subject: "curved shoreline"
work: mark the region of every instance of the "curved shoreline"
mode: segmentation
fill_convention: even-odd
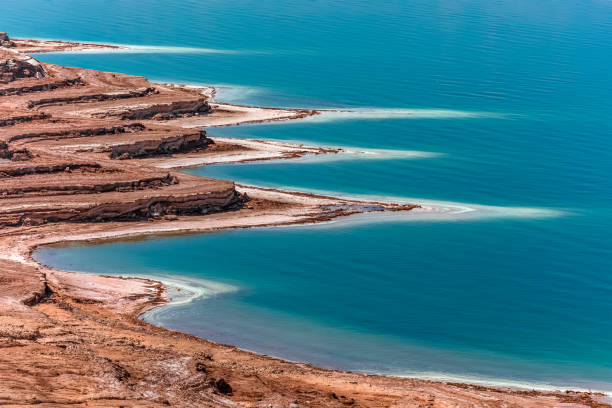
[[[240,289],[213,281],[206,282],[218,286],[225,286],[225,290],[218,293],[199,293],[198,288],[194,289],[193,281],[198,280],[181,276],[165,278],[157,275],[102,275],[90,272],[65,271],[40,262],[34,255],[37,249],[47,246],[79,245],[83,244],[90,245],[122,241],[129,241],[169,236],[180,236],[205,233],[217,233],[241,227],[228,227],[228,228],[205,230],[179,230],[162,233],[157,232],[129,234],[111,237],[74,237],[74,239],[61,239],[31,246],[27,261],[35,263],[39,268],[48,270],[52,274],[57,273],[75,275],[80,275],[89,280],[93,278],[111,279],[134,280],[156,285],[159,289],[157,296],[139,307],[138,311],[134,316],[139,320],[166,330],[173,330],[164,327],[154,320],[147,319],[145,315],[160,309],[181,305],[190,302],[195,299],[213,297],[219,294],[234,292]],[[591,388],[586,388],[567,386],[557,386],[543,382],[512,380],[507,379],[456,375],[451,373],[437,372],[412,372],[408,374],[400,374],[383,373],[364,371],[357,375],[378,376],[390,378],[419,380],[449,385],[468,387],[472,386],[512,392],[557,393],[582,393],[610,399],[612,392]],[[256,351],[250,349],[210,340],[205,341],[224,347],[229,347],[265,358],[269,358],[295,364],[310,364]],[[192,290],[193,294],[186,300],[182,294],[176,302],[168,292],[174,288],[181,290]],[[257,228],[277,228],[283,226],[302,226],[308,224],[300,223],[268,225],[255,226]],[[347,373],[343,370],[326,368],[322,370],[340,373]],[[100,286],[104,286],[104,282],[97,282]],[[146,293],[139,296],[147,297]],[[186,333],[195,337],[199,336]],[[129,296],[134,297],[133,293]]]
[[[197,233],[238,228],[291,225],[328,221],[333,218],[372,211],[371,206],[379,208],[373,211],[410,211],[416,206],[335,198],[305,193],[295,193],[278,190],[241,186],[253,200],[252,208],[241,209],[234,213],[223,212],[202,216],[182,216],[172,220],[95,223],[81,224],[79,234],[72,233],[73,224],[53,224],[11,227],[0,232],[0,244],[3,260],[19,263],[38,272],[44,287],[28,295],[35,310],[53,315],[58,319],[60,306],[65,304],[81,313],[98,313],[111,321],[118,316],[128,319],[126,324],[139,325],[131,321],[151,309],[167,303],[167,289],[159,282],[140,278],[127,279],[97,275],[93,276],[55,270],[39,264],[31,255],[37,246],[61,242],[112,240],[165,233]],[[605,406],[594,399],[596,394],[527,391],[462,384],[449,384],[432,381],[363,374],[354,374],[341,371],[319,369],[306,364],[289,362],[266,356],[242,356],[250,352],[235,351],[243,358],[261,360],[261,365],[280,364],[285,369],[299,371],[299,375],[310,378],[307,383],[315,389],[319,404],[358,404],[369,406],[367,401],[415,401],[428,400],[433,393],[440,400],[479,402],[485,393],[505,403],[510,400],[525,399],[523,406],[541,406],[543,402],[557,405],[565,402],[584,403],[588,406]],[[103,45],[54,42],[46,42],[44,46],[75,50],[107,47]],[[338,380],[347,389],[354,393],[357,399],[322,391],[327,388],[325,381],[331,381],[339,387]],[[237,348],[211,342],[181,333],[176,335],[213,349],[232,350]],[[369,391],[345,383],[347,378],[377,384],[376,391]],[[272,110],[293,113],[293,117],[277,117],[255,120],[259,122],[300,118],[303,111],[274,108]],[[215,395],[224,394],[222,385],[215,383],[208,388]],[[254,123],[251,117],[243,122],[226,121],[226,125],[194,125],[199,126],[226,126],[244,123]],[[211,396],[211,404],[219,405],[230,404],[226,400]],[[178,119],[174,123],[184,126],[195,121],[189,118],[185,120]],[[234,393],[239,395],[242,403],[247,403],[246,394],[242,395],[238,387]],[[175,333],[162,328],[154,328],[155,334],[167,332]],[[49,304],[38,303],[45,298],[53,299]],[[298,387],[304,383],[297,380],[294,373],[291,381],[297,381]],[[392,395],[382,396],[390,388],[394,389]],[[332,212],[324,207],[340,207]],[[281,385],[288,387],[290,383],[280,381]],[[15,337],[24,343],[28,338]],[[247,377],[240,377],[239,384]],[[333,381],[330,376],[340,377]]]
[[[124,279],[141,280],[160,284],[160,295],[138,311],[137,318],[152,325],[169,330],[153,319],[147,319],[146,315],[156,310],[188,303],[195,299],[213,297],[219,294],[234,292],[240,289],[214,281],[207,281],[208,284],[226,286],[225,290],[212,294],[198,291],[193,285],[197,279],[184,277],[180,275],[164,277],[149,274],[135,275],[102,275],[92,272],[64,271],[42,263],[34,257],[36,250],[47,246],[60,247],[66,246],[97,245],[104,243],[146,240],[174,236],[196,235],[204,233],[222,233],[233,229],[252,228],[262,228],[297,227],[325,223],[335,223],[331,220],[277,223],[246,226],[242,225],[228,226],[220,228],[182,229],[159,231],[150,230],[146,231],[120,233],[110,236],[106,234],[68,237],[63,237],[29,247],[27,260],[53,272],[57,272]],[[387,377],[417,379],[425,381],[470,385],[520,391],[533,390],[540,392],[569,392],[584,393],[612,397],[612,392],[597,389],[566,386],[556,386],[545,382],[513,380],[508,379],[471,376],[440,372],[412,372],[408,374],[398,374],[364,371],[363,374]],[[235,347],[239,350],[296,364],[309,364],[228,344],[207,340],[228,347]],[[341,223],[362,222],[380,222],[376,215],[363,213],[350,216]],[[192,290],[193,294],[185,301],[183,293],[176,302],[168,292],[173,288]],[[328,197],[312,193],[292,192],[305,197],[324,198]],[[281,190],[258,187],[250,187],[281,194],[286,192]],[[466,211],[479,211],[466,207],[459,207],[457,216]],[[351,218],[365,216],[366,220],[353,220]],[[345,372],[341,369],[324,369],[337,372]]]

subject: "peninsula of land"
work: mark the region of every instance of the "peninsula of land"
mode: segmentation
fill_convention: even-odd
[[[216,230],[319,222],[358,213],[413,210],[419,206],[353,200],[238,185],[231,181],[210,179],[182,173],[179,168],[211,164],[301,157],[307,155],[342,154],[342,150],[258,140],[210,138],[204,128],[278,120],[289,120],[320,114],[312,110],[268,108],[232,105],[214,101],[214,89],[152,83],[141,77],[40,63],[30,53],[121,48],[108,45],[13,39],[0,32],[0,405],[10,407],[36,406],[41,407],[237,407],[605,407],[600,395],[580,392],[541,392],[380,376],[329,370],[269,357],[157,327],[138,319],[143,312],[168,302],[166,286],[153,280],[71,273],[47,268],[31,258],[36,246],[63,242],[137,238],[149,234],[193,233]]]

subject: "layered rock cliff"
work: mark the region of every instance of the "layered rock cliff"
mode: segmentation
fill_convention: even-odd
[[[42,78],[45,76],[45,72],[41,64],[34,58],[10,49],[4,48],[0,48],[0,83],[7,83],[24,78]]]
[[[153,84],[141,77],[64,67],[42,63],[20,51],[6,34],[0,33],[0,172],[0,226],[37,225],[52,222],[131,220],[217,212],[238,208],[245,198],[236,191],[233,182],[214,180],[151,168],[137,159],[148,157],[202,150],[213,144],[203,130],[185,129],[166,122],[171,119],[210,114],[211,108],[206,97],[195,90]]]

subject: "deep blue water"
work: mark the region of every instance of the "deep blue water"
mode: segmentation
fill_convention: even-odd
[[[612,4],[608,1],[398,1],[375,5],[367,1],[207,2],[116,1],[88,3],[56,0],[4,0],[3,7],[11,13],[0,13],[0,28],[17,37],[53,38],[170,47],[132,53],[43,55],[42,61],[143,75],[158,80],[221,85],[220,99],[256,105],[359,108],[368,113],[354,118],[210,129],[211,136],[268,138],[334,146],[433,152],[435,157],[294,161],[241,165],[209,166],[192,172],[254,184],[351,194],[428,199],[496,206],[497,216],[435,221],[396,218],[378,223],[339,223],[335,225],[253,230],[82,247],[40,249],[38,258],[57,267],[94,272],[182,276],[230,285],[214,288],[217,296],[158,311],[149,318],[171,327],[254,350],[331,367],[399,374],[441,373],[445,375],[581,386],[612,391],[612,140],[612,48]],[[519,212],[509,207],[526,207],[540,212]]]

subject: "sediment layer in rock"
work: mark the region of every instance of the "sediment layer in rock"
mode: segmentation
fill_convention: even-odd
[[[211,108],[206,97],[195,89],[155,85],[141,77],[64,67],[41,63],[20,52],[18,45],[0,49],[0,67],[6,81],[0,84],[0,159],[5,159],[0,164],[0,225],[37,225],[50,222],[127,220],[186,214],[197,214],[234,209],[241,205],[242,199],[231,182],[201,178],[160,170],[130,159],[203,150],[213,143],[202,130],[159,124],[170,119],[210,114]]]

